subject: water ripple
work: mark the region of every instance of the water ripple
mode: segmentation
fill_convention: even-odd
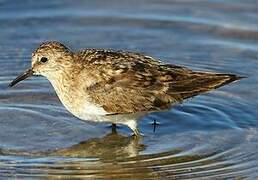
[[[173,149],[169,151],[152,154],[144,154],[129,158],[125,154],[121,153],[133,143],[138,145],[134,145],[134,151],[144,151],[143,147],[139,149],[141,143],[138,139],[111,134],[104,136],[106,137],[92,139],[65,149],[54,151],[48,153],[49,158],[45,158],[43,153],[34,154],[34,157],[30,155],[27,159],[26,157],[4,156],[1,161],[1,175],[12,177],[11,173],[15,173],[17,177],[57,177],[64,178],[68,175],[75,177],[87,177],[91,176],[98,177],[109,177],[124,178],[134,174],[137,178],[144,177],[160,177],[164,176],[174,178],[221,178],[246,177],[250,172],[254,170],[257,165],[257,145],[243,153],[241,146],[245,146],[245,143],[231,147],[223,147],[224,142],[215,140],[222,132],[225,136],[228,133],[238,133],[233,131],[227,132],[227,131],[205,135],[211,141],[217,141],[221,146],[216,148],[212,151],[204,146],[196,152],[182,148]],[[89,156],[96,154],[95,150],[103,149],[102,146],[113,151],[109,156],[116,155],[116,160],[112,158],[99,155],[98,159]],[[246,138],[251,131],[247,130],[241,134]],[[94,149],[90,148],[93,142],[95,145]],[[86,155],[86,150],[88,158],[81,156],[82,154]],[[68,156],[74,156],[75,154],[79,155],[77,158]],[[157,141],[163,136],[154,139]],[[121,141],[125,143],[121,147]],[[187,143],[197,143],[188,141]],[[228,142],[233,139],[227,139]],[[119,149],[120,154],[117,154]],[[236,134],[235,136],[240,136]]]

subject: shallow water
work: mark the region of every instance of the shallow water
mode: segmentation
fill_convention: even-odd
[[[111,178],[115,179],[128,178],[137,179],[148,178],[152,179],[175,178],[189,179],[210,178],[240,178],[256,179],[258,167],[258,78],[257,74],[258,64],[258,4],[256,0],[240,1],[190,1],[146,0],[120,1],[116,0],[106,1],[55,1],[51,2],[35,1],[17,1],[0,1],[0,143],[0,178],[48,179],[63,178]],[[118,126],[119,135],[111,134],[110,124],[97,124],[80,121],[65,110],[57,98],[49,82],[41,77],[31,78],[11,89],[6,86],[14,77],[30,65],[30,57],[32,50],[45,40],[58,40],[68,45],[73,49],[92,48],[106,48],[121,49],[140,52],[161,59],[166,62],[185,66],[197,70],[239,74],[248,78],[194,98],[179,105],[167,112],[151,114],[145,117],[139,122],[141,132],[145,134],[141,140],[130,136],[130,130],[123,126]],[[154,133],[152,123],[155,119],[159,123]]]

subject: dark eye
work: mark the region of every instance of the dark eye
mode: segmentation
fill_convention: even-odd
[[[48,58],[44,57],[43,57],[39,60],[44,63],[48,61]]]

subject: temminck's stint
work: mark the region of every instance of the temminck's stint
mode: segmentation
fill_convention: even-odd
[[[41,44],[32,54],[32,59],[31,68],[27,70],[10,83],[10,87],[32,75],[41,75],[46,77],[51,83],[64,106],[75,116],[83,120],[98,122],[110,122],[113,124],[123,124],[132,129],[135,135],[140,135],[137,126],[137,120],[146,114],[152,112],[167,110],[175,103],[182,102],[183,100],[217,88],[241,78],[232,74],[223,74],[208,72],[199,72],[193,71],[184,67],[163,63],[151,57],[136,53],[97,49],[88,49],[77,52],[72,52],[69,48],[58,42],[53,41]]]

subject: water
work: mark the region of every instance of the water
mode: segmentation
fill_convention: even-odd
[[[258,56],[258,4],[256,0],[240,1],[190,1],[146,0],[120,1],[116,0],[106,1],[25,1],[17,1],[0,1],[0,155],[0,178],[48,179],[63,178],[111,178],[115,179],[128,178],[137,179],[148,178],[152,179],[175,178],[190,179],[209,178],[243,178],[254,179],[258,177],[258,92],[257,62]],[[110,134],[110,124],[97,124],[80,121],[67,112],[60,103],[48,81],[41,77],[31,78],[11,89],[6,86],[13,78],[29,66],[31,53],[41,42],[47,40],[58,40],[68,45],[73,49],[92,48],[106,48],[121,49],[140,52],[159,58],[168,63],[183,65],[195,70],[212,71],[239,74],[248,78],[221,88],[215,91],[201,95],[174,107],[171,111],[147,115],[139,124],[141,132],[145,134],[144,138],[136,139],[130,136],[131,131],[123,126],[118,126],[119,135]],[[155,119],[159,123],[154,133],[152,123]]]

